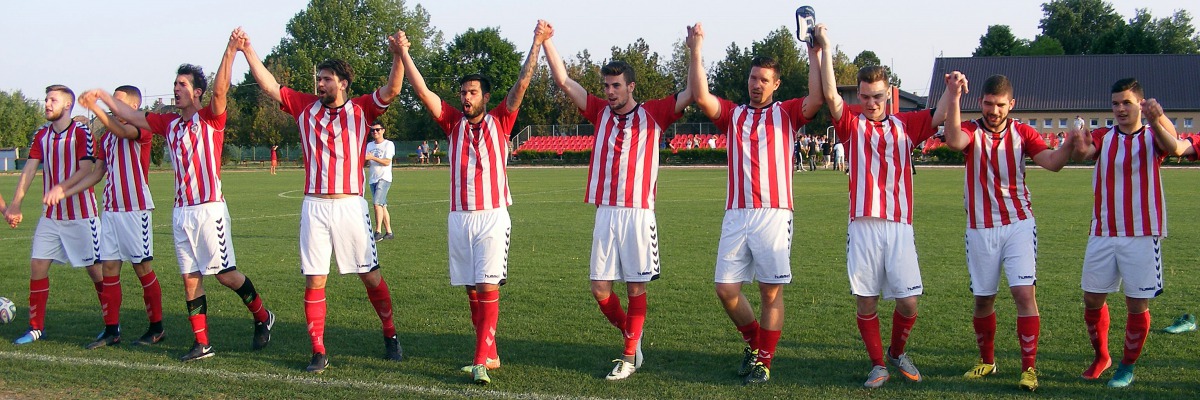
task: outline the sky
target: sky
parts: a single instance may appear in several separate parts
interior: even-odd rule
[[[863,50],[872,50],[901,77],[903,90],[926,96],[935,57],[969,57],[989,25],[1008,24],[1018,38],[1032,39],[1038,32],[1042,1],[1014,0],[1001,3],[991,2],[931,0],[917,1],[862,1],[855,3],[874,8],[869,14],[846,6],[846,1],[816,0],[805,2],[770,0],[743,1],[725,0],[656,1],[612,0],[589,2],[565,0],[407,0],[407,8],[420,4],[431,14],[431,22],[448,40],[470,28],[498,27],[501,34],[524,53],[532,43],[532,32],[538,18],[555,25],[554,43],[565,58],[587,48],[596,62],[607,58],[613,45],[623,48],[641,37],[664,58],[669,58],[673,43],[686,37],[686,26],[701,22],[705,28],[704,61],[709,66],[722,59],[730,42],[745,47],[783,25],[794,31],[794,12],[801,4],[815,8],[817,21],[827,24],[831,41],[852,58]],[[28,97],[40,99],[49,84],[66,84],[78,93],[95,88],[110,90],[125,83],[139,86],[147,97],[170,95],[175,70],[181,62],[202,65],[208,73],[215,72],[231,30],[242,25],[264,57],[284,35],[287,22],[308,5],[304,0],[212,0],[200,2],[60,0],[56,1],[12,1],[3,8],[8,17],[0,27],[0,36],[7,40],[0,48],[0,91],[20,90]],[[1137,8],[1148,8],[1155,18],[1168,17],[1176,10],[1185,9],[1194,17],[1193,25],[1200,25],[1200,2],[1173,0],[1110,1],[1116,11],[1128,20]],[[248,68],[240,55],[234,63],[233,80],[239,83]]]

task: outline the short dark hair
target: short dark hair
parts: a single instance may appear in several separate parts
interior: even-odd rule
[[[1006,95],[1012,98],[1013,92],[1013,88],[1009,79],[1004,75],[997,74],[989,77],[984,83],[983,90],[983,94],[988,95]]]
[[[464,84],[468,82],[474,81],[479,82],[483,94],[489,94],[491,91],[491,84],[490,79],[485,76],[481,74],[476,73],[467,75],[460,78],[459,83],[460,87]]]
[[[340,59],[326,59],[316,66],[317,71],[328,70],[340,79],[347,81],[348,86],[351,84],[354,78],[354,71],[351,65],[345,61]]]
[[[1145,98],[1143,89],[1139,82],[1134,78],[1125,78],[1117,81],[1112,85],[1111,93],[1117,93],[1125,91],[1131,91],[1139,98]]]
[[[181,64],[177,71],[177,75],[190,75],[192,79],[193,88],[200,89],[202,93],[207,91],[208,82],[203,70],[200,66],[189,64]]]
[[[75,95],[73,91],[68,87],[64,85],[58,84],[54,84],[46,87],[46,94],[56,91],[62,92],[68,94],[73,104],[75,99]]]
[[[382,128],[384,127],[381,121],[377,119],[373,121],[372,121],[370,125],[369,124],[370,127],[379,126]]]
[[[759,56],[752,59],[751,64],[752,67],[757,67],[765,69],[772,69],[775,74],[775,80],[780,80],[780,67],[778,62],[774,58],[767,56]]]
[[[857,74],[857,80],[861,83],[868,83],[868,84],[881,81],[887,81],[887,70],[882,66],[868,66],[860,69]]]
[[[124,93],[137,99],[137,104],[141,105],[142,99],[142,95],[140,89],[134,86],[130,85],[123,85],[116,88],[115,91]]]
[[[631,83],[636,82],[636,75],[632,66],[623,61],[611,61],[602,67],[600,71],[603,76],[612,76],[623,75],[627,83]]]

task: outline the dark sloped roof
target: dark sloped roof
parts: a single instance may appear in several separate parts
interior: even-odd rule
[[[962,111],[979,111],[983,83],[991,75],[1004,74],[1012,81],[1017,110],[1043,111],[1111,110],[1110,92],[1112,84],[1120,79],[1131,77],[1138,79],[1148,97],[1156,98],[1166,110],[1200,110],[1200,55],[1079,55],[1069,56],[961,57],[936,59],[932,74],[928,101],[929,107],[935,106],[945,87],[944,74],[957,70],[966,74],[969,81],[969,93],[961,99]]]

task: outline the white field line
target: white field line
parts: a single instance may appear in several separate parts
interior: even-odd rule
[[[192,376],[201,375],[224,380],[253,380],[331,388],[374,390],[398,393],[408,393],[437,396],[452,396],[509,399],[576,399],[601,400],[601,398],[552,395],[533,393],[515,393],[471,388],[447,389],[415,385],[394,384],[366,381],[317,378],[308,375],[244,372],[238,372],[178,365],[168,365],[148,363],[139,363],[89,358],[43,355],[19,352],[0,351],[0,358],[56,364],[81,365],[154,372],[162,372]]]

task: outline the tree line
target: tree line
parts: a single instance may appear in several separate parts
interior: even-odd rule
[[[1114,10],[1112,4],[1102,0],[1055,0],[1042,4],[1043,16],[1038,25],[1042,32],[1031,39],[1018,39],[1007,25],[991,25],[982,37],[972,56],[1088,55],[1093,54],[1197,54],[1200,50],[1200,36],[1196,32],[1189,13],[1185,10],[1176,10],[1170,17],[1156,18],[1145,8],[1136,9],[1134,16],[1126,20]]]

